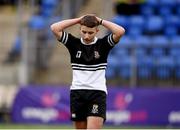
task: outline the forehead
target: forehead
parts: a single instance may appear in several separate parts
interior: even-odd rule
[[[86,32],[95,31],[97,30],[97,27],[95,27],[91,28],[83,25],[80,26],[82,27],[80,27],[82,31],[88,31]]]

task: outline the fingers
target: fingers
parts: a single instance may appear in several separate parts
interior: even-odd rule
[[[83,17],[88,16],[92,16],[96,17],[97,21],[100,23],[102,19],[98,17],[97,17],[95,13],[88,13],[90,14],[86,14],[78,18],[81,20]]]

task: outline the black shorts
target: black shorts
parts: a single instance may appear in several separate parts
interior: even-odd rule
[[[88,116],[98,116],[104,118],[104,122],[106,119],[106,93],[104,91],[96,90],[71,90],[70,95],[70,101],[71,107],[70,105],[71,111],[71,120],[74,121],[86,121]]]

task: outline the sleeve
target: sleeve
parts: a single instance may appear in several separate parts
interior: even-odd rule
[[[108,50],[113,48],[116,44],[116,41],[115,43],[112,37],[114,35],[112,34],[113,33],[109,34],[103,37],[102,40],[102,46]]]
[[[107,40],[110,46],[112,46],[112,47],[116,45],[117,43],[118,42],[114,42],[113,38],[113,34],[112,33],[108,35],[107,36]]]
[[[69,33],[63,31],[62,36],[58,41],[65,45],[68,49],[72,47],[75,42],[76,42],[77,38],[72,35]]]
[[[62,36],[58,41],[64,44],[65,45],[67,43],[69,34],[63,31],[62,34]]]

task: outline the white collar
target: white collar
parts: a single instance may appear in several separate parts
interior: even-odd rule
[[[96,43],[98,39],[97,37],[94,37],[94,41],[92,41],[92,42],[88,44],[84,42],[82,38],[80,39],[82,44],[87,45],[91,45]]]

